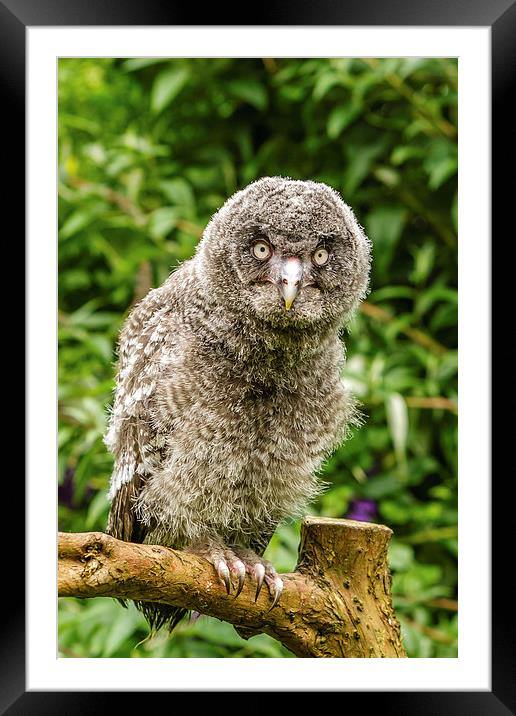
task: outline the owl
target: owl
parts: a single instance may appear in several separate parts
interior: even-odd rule
[[[130,313],[120,334],[115,394],[105,441],[115,458],[109,493],[111,504],[107,532],[122,540],[154,544],[195,552],[210,562],[228,593],[240,594],[246,579],[252,580],[258,596],[265,582],[274,608],[284,587],[272,564],[262,556],[278,524],[301,515],[311,500],[324,488],[318,474],[325,458],[346,438],[350,425],[358,422],[355,401],[340,380],[345,354],[340,331],[367,292],[370,263],[370,243],[352,211],[335,190],[322,183],[270,176],[254,182],[228,199],[207,225],[193,257],[179,266],[160,287],[152,290]],[[185,614],[185,610],[165,605],[137,602],[152,628],[173,628]]]

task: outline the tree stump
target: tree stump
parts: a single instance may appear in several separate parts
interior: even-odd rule
[[[298,564],[294,573],[280,575],[284,582],[284,590],[278,605],[269,612],[271,597],[265,589],[254,603],[254,586],[248,579],[238,600],[227,594],[212,565],[196,555],[159,546],[122,542],[103,533],[59,533],[58,595],[88,598],[102,596],[158,602],[186,608],[230,622],[245,637],[263,632],[277,639],[298,657],[397,658],[406,656],[400,637],[400,627],[392,608],[390,572],[388,566],[387,551],[391,530],[382,525],[338,519],[307,517],[302,524]]]

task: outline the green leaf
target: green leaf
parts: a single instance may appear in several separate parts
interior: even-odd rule
[[[346,149],[346,164],[344,170],[343,192],[346,196],[354,193],[368,174],[374,161],[383,153],[387,145],[386,139],[383,138],[375,142],[367,143],[358,146],[350,144]]]
[[[397,145],[393,150],[391,156],[391,163],[397,166],[401,165],[410,159],[414,158],[418,158],[424,155],[424,150],[420,147],[412,145]]]
[[[396,170],[389,166],[381,165],[376,167],[373,171],[375,177],[389,188],[392,188],[396,186],[400,183],[400,173]]]
[[[386,274],[389,268],[399,241],[408,218],[408,213],[405,207],[395,204],[375,206],[365,219],[366,230],[373,246],[374,268],[381,276]]]
[[[403,397],[397,393],[392,393],[387,397],[386,404],[387,418],[390,432],[396,455],[399,463],[405,463],[408,432],[408,412],[406,403]]]
[[[174,204],[185,206],[191,208],[195,203],[194,195],[190,185],[186,180],[179,178],[164,180],[159,183],[159,187],[167,199]]]
[[[109,502],[107,497],[107,493],[103,491],[99,491],[92,500],[89,505],[86,519],[84,525],[84,529],[87,531],[98,529],[104,530],[106,523],[109,510]]]
[[[259,82],[252,80],[233,80],[228,83],[228,88],[231,94],[237,98],[244,101],[253,106],[258,110],[263,111],[267,107],[268,99],[266,88]]]
[[[313,99],[318,103],[335,85],[339,83],[339,78],[337,74],[331,73],[325,73],[320,76],[315,85],[312,93]]]
[[[158,74],[154,82],[151,93],[151,110],[156,114],[162,112],[180,93],[187,83],[190,77],[190,73],[188,69],[184,68],[173,68]]]
[[[416,248],[414,256],[414,266],[410,276],[411,281],[416,284],[420,284],[426,281],[434,267],[436,259],[436,246],[432,241],[428,241],[421,246]]]
[[[370,295],[369,300],[374,303],[378,303],[395,298],[404,298],[412,300],[415,294],[415,291],[412,287],[399,285],[392,285],[390,286],[386,286],[375,291],[372,291]]]
[[[107,337],[103,335],[97,334],[91,334],[88,340],[93,349],[94,350],[99,353],[99,355],[107,361],[111,359],[113,355],[113,348],[111,340]]]
[[[96,216],[87,210],[77,210],[70,215],[64,223],[59,232],[59,236],[63,241],[70,238],[90,224],[96,219]]]
[[[431,144],[425,160],[422,165],[428,176],[428,185],[431,190],[436,190],[457,172],[457,145],[448,140],[441,139]]]
[[[402,489],[402,485],[397,477],[392,474],[385,474],[370,479],[364,484],[363,491],[365,496],[374,499],[378,499],[394,494]]]
[[[424,67],[427,62],[426,58],[411,57],[409,58],[402,58],[400,66],[397,70],[397,74],[404,79],[408,77],[416,71]]]
[[[95,136],[99,134],[100,128],[99,124],[85,117],[59,112],[59,124],[68,128],[72,127],[83,131]]]
[[[409,545],[403,544],[394,540],[390,543],[389,552],[389,564],[392,569],[398,571],[404,571],[411,567],[414,561],[414,549]]]
[[[348,509],[349,501],[353,494],[352,488],[348,485],[342,485],[333,488],[326,493],[321,498],[322,510],[321,512],[322,516],[333,517],[343,517],[346,513]]]
[[[120,608],[117,617],[113,622],[110,628],[108,629],[101,656],[104,657],[109,657],[119,649],[122,645],[133,633],[139,622],[139,618],[131,608],[125,609]]]
[[[147,67],[152,66],[157,64],[170,62],[169,58],[130,58],[122,63],[123,68],[127,71],[130,72],[136,71]]]
[[[443,183],[456,174],[458,165],[457,159],[453,158],[446,158],[434,163],[429,170],[429,187],[433,190],[438,189]]]
[[[174,207],[163,207],[156,210],[151,214],[149,221],[149,232],[152,237],[156,239],[161,239],[164,237],[176,226],[178,218],[177,211]]]
[[[348,105],[338,105],[332,110],[328,118],[327,125],[327,134],[332,139],[338,138],[344,129],[350,125],[353,120],[357,117],[361,109],[350,104]]]

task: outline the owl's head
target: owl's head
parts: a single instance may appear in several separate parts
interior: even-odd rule
[[[345,204],[337,192],[325,184],[277,177],[266,177],[255,182],[233,195],[214,216],[207,227],[198,248],[197,257],[207,284],[206,288],[214,299],[242,315],[252,315],[280,327],[345,321],[367,292],[370,264],[370,244],[349,206]]]

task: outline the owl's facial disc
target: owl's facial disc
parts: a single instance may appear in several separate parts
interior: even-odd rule
[[[366,293],[369,272],[370,250],[369,243],[350,208],[334,190],[321,183],[288,179],[281,177],[266,177],[253,183],[230,198],[211,220],[200,244],[199,255],[211,300],[219,302],[233,313],[258,320],[272,330],[292,332],[329,327],[347,319]]]

